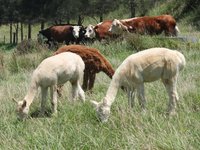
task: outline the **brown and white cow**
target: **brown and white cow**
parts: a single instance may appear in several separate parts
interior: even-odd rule
[[[94,26],[90,24],[90,25],[87,26],[86,30],[85,37],[91,39],[98,38],[96,39],[100,40],[113,37],[113,34],[107,30],[111,29],[110,28],[112,23],[112,20],[106,20],[102,22],[97,24],[97,25]]]
[[[177,36],[177,35],[179,31],[178,27],[176,26],[176,22],[174,18],[170,15],[163,15],[159,16],[155,16],[149,17],[151,16],[137,17],[128,19],[120,20],[114,19],[111,26],[109,30],[111,33],[120,35],[125,31],[141,34],[157,35],[162,33],[163,31],[166,36]]]
[[[85,30],[83,26],[79,26],[65,25],[55,25],[46,29],[39,31],[38,37],[43,37],[47,38],[47,42],[50,46],[51,42],[56,42],[61,43],[65,42],[65,44],[74,43],[78,44],[79,43],[83,40],[85,32]]]

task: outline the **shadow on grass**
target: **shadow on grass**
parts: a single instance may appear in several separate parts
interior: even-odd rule
[[[14,50],[12,49],[16,47],[16,44],[2,43],[0,43],[0,51],[9,51]]]
[[[40,109],[36,110],[29,115],[33,118],[48,118],[52,117],[52,113],[51,109],[46,109],[44,114],[42,115],[40,114],[40,110],[38,110]]]

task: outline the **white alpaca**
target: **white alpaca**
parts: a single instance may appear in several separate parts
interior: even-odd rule
[[[105,96],[102,102],[92,101],[97,110],[97,114],[99,118],[102,122],[106,122],[110,114],[110,108],[116,96],[119,87],[122,86],[127,87],[129,90],[128,98],[130,106],[133,106],[134,101],[134,97],[132,92],[137,91],[138,98],[141,105],[142,109],[145,109],[145,105],[146,101],[144,94],[144,82],[152,82],[156,80],[161,79],[168,93],[169,99],[168,113],[171,115],[175,114],[176,102],[178,100],[178,96],[176,87],[178,74],[184,67],[186,63],[184,55],[179,52],[175,50],[171,50],[164,48],[151,48],[131,55],[125,59],[123,63],[118,67],[113,77],[109,87]]]
[[[48,88],[50,87],[51,96],[53,113],[57,113],[57,84],[63,84],[68,81],[70,81],[72,85],[72,98],[73,100],[79,96],[84,102],[85,98],[84,92],[79,84],[79,80],[83,75],[83,71],[85,67],[84,63],[80,56],[76,54],[69,52],[65,52],[60,54],[47,58],[41,62],[41,64],[37,67],[33,73],[30,85],[30,87],[23,101],[18,101],[17,111],[20,119],[23,119],[27,117],[29,110],[29,108],[35,96],[39,86],[40,88],[41,86],[41,93],[42,97],[41,106],[41,113],[44,114],[45,108],[46,99]]]

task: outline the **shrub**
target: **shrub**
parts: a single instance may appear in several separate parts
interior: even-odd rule
[[[48,49],[46,45],[42,45],[37,42],[38,41],[30,40],[23,40],[22,42],[17,45],[16,49],[16,53],[21,54],[25,54],[33,52],[42,51]]]
[[[4,66],[4,57],[1,53],[0,55],[0,68],[1,70]]]
[[[4,79],[6,77],[5,73],[4,62],[4,57],[1,53],[0,55],[0,79]]]
[[[178,38],[158,36],[152,36],[142,35],[132,34],[127,37],[127,41],[132,47],[138,51],[145,49],[151,48],[154,47],[164,47],[172,49],[179,49],[183,44],[187,44],[185,42]]]
[[[17,73],[19,71],[19,67],[17,62],[17,58],[15,52],[14,54],[13,52],[12,57],[8,65],[9,67],[9,71],[12,73]]]
[[[8,70],[12,73],[17,73],[21,71],[22,70],[31,70],[35,69],[38,65],[39,64],[40,64],[42,60],[52,55],[53,54],[48,51],[43,51],[39,53],[35,53],[23,55],[18,55],[18,54],[14,52],[12,55],[12,57],[9,62],[8,65]]]

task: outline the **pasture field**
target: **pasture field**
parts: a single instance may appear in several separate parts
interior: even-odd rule
[[[51,116],[50,105],[50,100],[47,104],[47,115],[43,117],[38,116],[38,112],[40,107],[40,92],[39,92],[30,108],[30,116],[27,120],[22,122],[17,120],[15,111],[16,105],[11,99],[22,100],[27,92],[32,72],[43,59],[51,55],[52,51],[46,49],[45,47],[31,53],[20,55],[12,53],[17,50],[15,46],[0,44],[0,107],[0,149],[5,150],[25,150],[29,149],[56,150],[77,149],[92,150],[96,149],[103,150],[107,149],[118,150],[130,150],[134,149],[139,150],[143,149],[164,150],[168,150],[172,149],[177,150],[197,150],[200,146],[200,58],[200,43],[183,42],[178,40],[169,40],[146,37],[142,37],[140,42],[113,41],[108,43],[96,42],[88,45],[99,49],[111,63],[115,69],[129,55],[137,52],[136,49],[140,49],[148,47],[163,46],[174,49],[178,49],[185,55],[187,64],[183,71],[180,74],[178,80],[178,91],[180,99],[177,110],[177,115],[170,118],[166,116],[166,111],[168,102],[168,98],[164,87],[160,81],[145,84],[145,93],[147,100],[147,113],[142,113],[137,100],[134,108],[129,108],[126,94],[120,89],[112,106],[111,115],[107,123],[100,123],[97,118],[95,111],[89,101],[92,100],[100,101],[104,96],[111,80],[103,73],[98,73],[94,88],[92,93],[86,93],[86,103],[80,101],[70,102],[70,93],[71,87],[68,82],[64,87],[63,96],[59,98],[58,109],[58,117]]]

